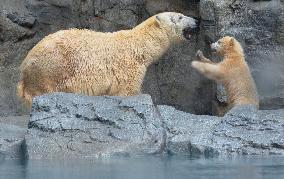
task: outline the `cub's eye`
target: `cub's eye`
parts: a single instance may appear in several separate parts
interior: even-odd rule
[[[181,16],[179,16],[179,20],[183,19],[183,17]]]

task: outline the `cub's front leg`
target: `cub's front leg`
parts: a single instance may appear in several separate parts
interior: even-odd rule
[[[219,81],[220,81],[223,76],[222,71],[217,63],[215,63],[205,57],[204,56],[202,52],[203,51],[198,50],[196,54],[196,56],[199,61],[193,61],[191,65],[194,69],[195,69],[200,73],[207,77],[208,78],[212,80]]]

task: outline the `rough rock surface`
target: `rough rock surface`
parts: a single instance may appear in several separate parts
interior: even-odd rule
[[[257,155],[280,154],[284,154],[284,117],[284,110],[260,111],[256,110],[254,106],[241,106],[233,108],[226,116],[219,118],[212,116],[199,116],[178,111],[171,107],[167,106],[159,106],[159,109],[167,127],[167,148],[170,153],[179,154],[183,153],[195,156],[203,155],[208,157],[220,155]]]
[[[284,52],[284,2],[279,0],[260,1],[248,0],[200,0],[200,15],[202,19],[202,28],[206,41],[215,41],[221,37],[227,35],[235,36],[241,43],[245,51],[246,59],[250,67],[257,86],[261,100],[260,109],[279,109],[284,107]],[[223,90],[218,90],[217,99],[222,103],[225,95]],[[213,58],[217,59],[214,55]],[[223,89],[218,87],[217,89]]]
[[[155,109],[150,96],[145,95],[130,98],[114,97],[91,97],[60,93],[49,96],[43,96],[35,99],[33,106],[31,118],[29,122],[29,131],[25,138],[28,157],[33,159],[44,158],[58,158],[95,157],[113,154],[144,153],[156,153],[162,150],[163,144],[163,133],[161,121],[156,114]]]
[[[168,106],[161,106],[155,107],[149,95],[143,95],[131,97],[90,97],[71,94],[59,93],[46,95],[35,98],[31,117],[28,132],[25,137],[26,153],[29,159],[52,158],[66,158],[93,157],[117,155],[145,154],[156,154],[165,153],[182,155],[183,154],[195,156],[201,155],[207,157],[223,155],[236,155],[259,154],[263,155],[274,154],[284,154],[284,110],[258,111],[253,106],[242,106],[234,108],[225,116],[222,118],[211,116],[191,114],[179,111],[172,107]]]
[[[13,125],[6,124],[2,123],[0,123],[0,158],[21,158],[22,156],[22,145],[24,140],[24,136],[26,132],[27,129]]]

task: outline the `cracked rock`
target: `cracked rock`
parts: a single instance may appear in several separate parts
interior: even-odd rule
[[[256,155],[284,154],[284,110],[268,110],[258,111],[252,106],[239,106],[234,108],[222,118],[213,116],[201,115],[196,115],[176,110],[175,108],[168,106],[161,106],[155,107],[149,95],[143,95],[128,97],[114,97],[106,96],[94,97],[63,93],[55,93],[36,97],[33,102],[32,111],[27,134],[25,136],[25,142],[26,154],[29,159],[45,159],[60,158],[67,159],[72,158],[95,157],[118,155],[153,154],[162,154],[200,156],[211,157],[229,155]]]
[[[14,12],[15,13],[11,13],[7,14],[7,18],[11,20],[11,21],[20,25],[21,26],[25,27],[32,28],[35,22],[35,18],[31,16],[19,16],[19,14],[18,14]]]
[[[182,112],[168,106],[159,106],[159,109],[167,127],[168,138],[167,142],[168,146],[168,152],[176,154],[187,154],[193,156],[205,156],[210,157],[214,156],[235,155],[255,155],[284,154],[284,110],[268,110],[258,111],[255,107],[247,105],[249,106],[239,106],[234,108],[221,118],[212,116],[200,116]]]
[[[38,97],[33,101],[32,113],[29,125],[29,129],[25,139],[28,158],[32,159],[45,158],[70,158],[93,157],[134,153],[155,153],[160,152],[163,140],[161,122],[155,113],[155,108],[149,95],[143,95],[129,98],[121,97],[90,97],[70,94],[58,93],[54,94]]]

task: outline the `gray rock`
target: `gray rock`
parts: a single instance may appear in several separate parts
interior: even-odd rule
[[[2,123],[0,123],[0,158],[22,158],[23,154],[22,145],[24,140],[24,136],[26,132],[26,129],[13,125],[6,124]]]
[[[284,133],[283,128],[284,130],[284,110],[260,111],[256,110],[254,106],[242,106],[233,108],[230,112],[226,114],[222,121],[215,129],[213,135],[213,143],[219,151],[219,153],[225,154],[227,153],[248,155],[246,154],[259,154],[263,155],[270,154],[283,154],[284,144],[284,139],[283,137]]]
[[[9,13],[11,14],[7,14],[7,18],[11,20],[11,21],[20,25],[21,26],[30,28],[34,25],[35,21],[35,18],[31,16],[26,16],[22,17],[20,16],[16,13]]]
[[[221,118],[210,116],[199,116],[178,111],[171,107],[165,106],[159,106],[159,109],[167,127],[168,138],[167,143],[167,148],[170,153],[178,154],[183,153],[193,156],[200,156],[200,155],[209,157],[216,156],[239,155],[259,155],[280,154],[284,154],[284,110],[258,111],[254,106],[239,106],[234,108]]]
[[[210,145],[213,131],[216,126],[220,123],[220,119],[218,117],[210,116],[206,116],[196,115],[179,111],[172,107],[168,106],[158,106],[158,108],[164,121],[167,133],[167,151],[171,154],[186,154],[194,156],[195,155],[200,155],[202,154],[207,155],[211,152],[212,148]]]
[[[202,156],[211,157],[233,155],[250,155],[255,154],[259,155],[284,154],[284,110],[268,110],[258,111],[254,106],[238,106],[234,108],[222,118],[213,116],[200,115],[196,115],[179,111],[172,107],[168,106],[161,106],[155,107],[149,95],[144,95],[129,97],[91,97],[72,94],[60,93],[56,93],[37,97],[33,102],[31,117],[28,131],[25,137],[26,156],[30,159],[45,159],[60,158],[67,159],[71,158],[94,157],[118,155],[157,154],[166,153],[176,155]]]
[[[56,93],[55,94],[34,98],[32,113],[29,125],[28,133],[25,137],[27,154],[29,159],[48,158],[72,158],[93,157],[113,155],[126,155],[130,153],[155,153],[160,152],[163,145],[163,132],[160,119],[156,116],[155,109],[150,96],[144,95],[129,98],[119,97],[89,97],[70,94]]]

